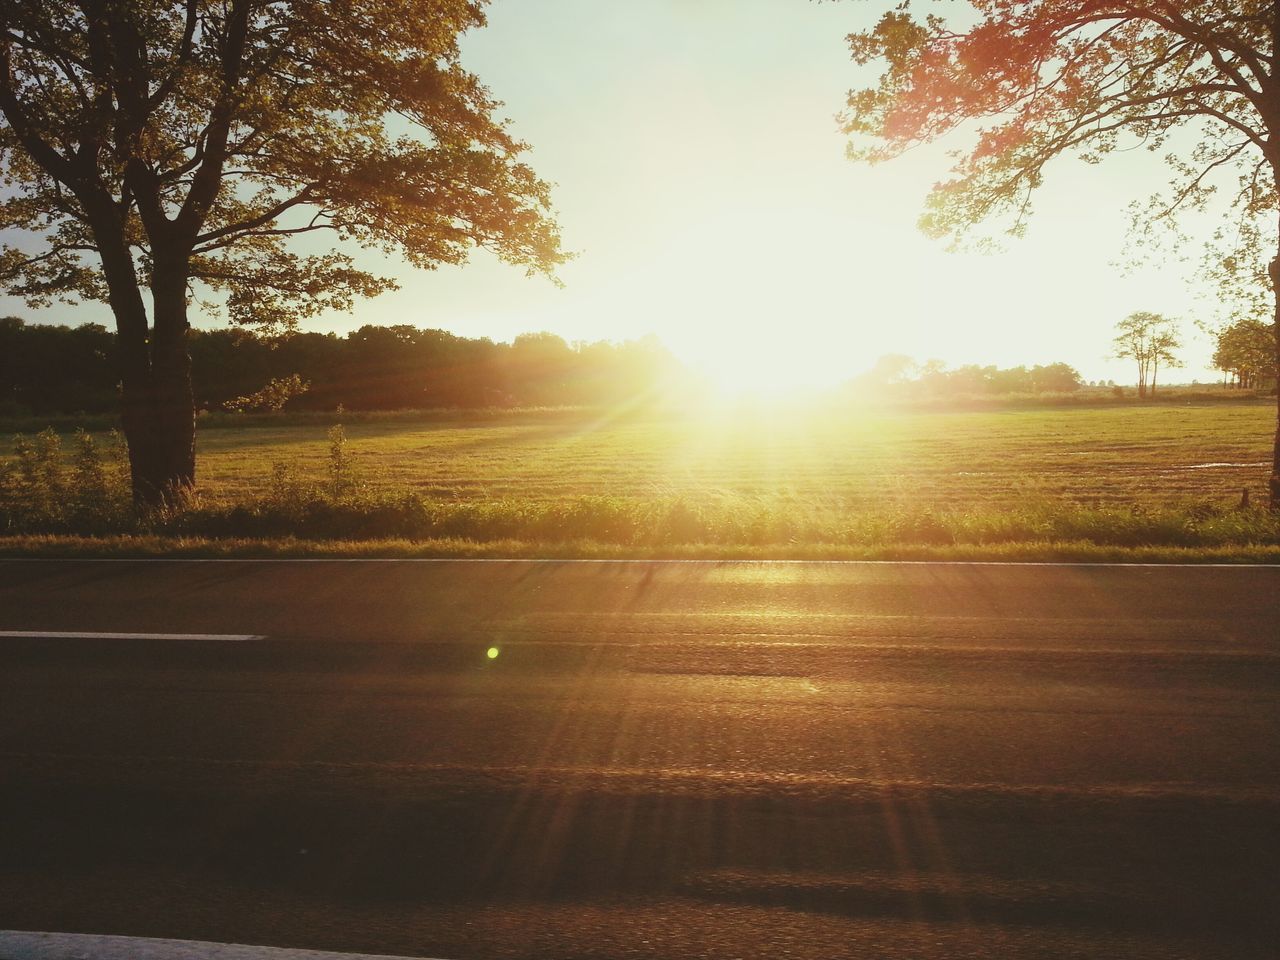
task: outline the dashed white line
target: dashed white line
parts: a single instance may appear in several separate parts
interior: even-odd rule
[[[200,941],[48,932],[0,931],[0,960],[413,960],[408,958],[385,955],[344,953]]]

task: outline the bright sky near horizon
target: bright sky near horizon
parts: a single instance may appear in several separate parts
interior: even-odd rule
[[[549,330],[570,340],[631,339],[653,332],[682,358],[730,385],[830,385],[856,375],[885,353],[1005,366],[1066,361],[1090,379],[1130,380],[1129,363],[1109,359],[1114,322],[1134,310],[1153,310],[1182,318],[1188,364],[1173,380],[1214,379],[1204,365],[1211,347],[1191,321],[1216,319],[1187,286],[1183,264],[1124,274],[1126,206],[1168,179],[1159,158],[1141,151],[1115,155],[1097,167],[1066,159],[1051,166],[1026,238],[1009,241],[998,255],[952,254],[915,227],[928,187],[947,173],[945,148],[929,148],[877,168],[851,163],[835,118],[847,90],[873,79],[850,61],[844,36],[873,22],[886,2],[815,3],[810,0],[493,0],[488,27],[465,38],[464,61],[503,102],[517,134],[533,146],[529,162],[556,187],[554,194],[566,245],[580,256],[563,269],[561,288],[479,253],[467,267],[420,273],[396,261],[362,260],[398,278],[403,288],[307,326],[343,332],[365,323],[407,323],[504,340],[526,331]],[[52,308],[37,315],[8,300],[0,310],[60,322],[107,321],[102,308]]]

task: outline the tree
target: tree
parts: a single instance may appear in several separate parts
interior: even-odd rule
[[[1180,338],[1175,322],[1162,316],[1152,330],[1150,343],[1151,369],[1150,393],[1154,398],[1158,371],[1161,363],[1170,368],[1182,367],[1184,363],[1173,353],[1182,347]]]
[[[1232,376],[1237,386],[1242,389],[1256,387],[1272,368],[1271,357],[1276,352],[1275,330],[1268,325],[1256,320],[1245,319],[1236,322],[1219,331],[1216,335],[1216,345],[1212,360],[1215,367]]]
[[[1117,334],[1114,340],[1116,358],[1133,360],[1137,366],[1137,384],[1139,399],[1147,396],[1149,371],[1151,367],[1151,332],[1158,316],[1148,312],[1140,311],[1129,315],[1116,324]]]
[[[1139,399],[1154,396],[1159,364],[1176,367],[1182,365],[1173,351],[1182,348],[1175,321],[1161,315],[1145,311],[1137,311],[1117,322],[1116,326],[1117,334],[1114,340],[1116,358],[1135,360],[1138,374],[1137,382]]]
[[[921,225],[933,234],[963,235],[971,226],[997,213],[1010,214],[1009,231],[1020,234],[1049,160],[1074,152],[1091,163],[1130,143],[1168,150],[1175,177],[1170,191],[1147,207],[1148,223],[1203,204],[1226,184],[1241,228],[1229,232],[1246,239],[1218,259],[1217,267],[1231,277],[1261,275],[1261,262],[1270,258],[1270,319],[1280,331],[1280,234],[1280,46],[1280,4],[1275,0],[970,0],[977,22],[955,29],[937,15],[918,19],[902,4],[884,15],[873,29],[849,37],[856,62],[885,65],[877,86],[851,92],[844,121],[854,157],[878,162],[963,127],[976,137],[947,180],[934,187]],[[1273,508],[1280,508],[1280,405],[1269,492]]]
[[[506,362],[508,390],[517,396],[525,397],[534,404],[554,403],[557,396],[562,395],[570,379],[576,356],[564,339],[553,333],[542,331],[520,334],[514,338]]]
[[[1076,392],[1085,384],[1079,373],[1067,363],[1057,362],[1042,366],[1034,366],[1030,372],[1033,392]]]
[[[917,368],[917,364],[911,357],[901,354],[886,354],[878,358],[872,368],[861,378],[867,383],[877,386],[883,386],[901,383],[910,379]]]
[[[142,503],[166,502],[195,482],[194,421],[188,350],[188,307],[194,294],[218,298],[233,321],[282,326],[394,286],[358,267],[338,242],[398,252],[417,267],[462,263],[476,246],[535,272],[550,273],[564,260],[546,186],[521,159],[524,148],[493,115],[498,105],[459,61],[457,36],[483,24],[483,0],[359,0],[338,4],[315,0],[0,0],[0,229],[26,231],[23,242],[0,250],[0,281],[38,306],[55,297],[97,299],[111,305],[118,334],[123,427],[128,441],[135,498]],[[319,252],[296,250],[289,239],[315,233],[334,241]]]

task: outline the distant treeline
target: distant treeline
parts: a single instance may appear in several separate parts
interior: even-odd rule
[[[588,405],[633,401],[693,388],[688,371],[653,337],[622,343],[570,343],[551,333],[525,334],[508,343],[462,337],[441,330],[401,326],[365,326],[344,336],[300,332],[270,339],[242,329],[192,330],[190,345],[197,407],[203,409],[270,409],[282,403],[292,410],[388,410],[405,408]],[[0,318],[0,415],[114,411],[118,403],[114,334],[96,323],[74,327],[27,323],[16,317]]]
[[[344,336],[303,332],[268,338],[240,328],[191,331],[190,344],[197,409],[212,410],[377,411],[405,409],[612,405],[622,403],[696,403],[707,387],[654,337],[626,342],[569,343],[552,333],[523,334],[510,343],[460,336],[441,330],[398,326],[364,326]],[[0,318],[0,416],[114,413],[119,407],[114,333],[95,323],[73,327],[27,323],[16,317]],[[942,402],[1021,395],[1071,394],[1086,385],[1076,370],[1065,363],[1028,367],[963,366],[949,370],[939,360],[919,364],[904,355],[888,355],[846,384],[845,396],[853,402]]]
[[[1066,363],[1004,368],[994,366],[966,365],[949,370],[941,361],[931,360],[921,365],[906,355],[892,354],[880,357],[872,369],[850,381],[849,387],[856,394],[887,398],[935,398],[995,396],[1015,394],[1072,393],[1087,385],[1078,372]]]

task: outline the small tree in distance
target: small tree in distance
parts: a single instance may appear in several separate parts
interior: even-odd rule
[[[1154,395],[1158,370],[1162,363],[1168,368],[1182,365],[1173,351],[1181,347],[1176,325],[1172,320],[1161,315],[1146,311],[1136,311],[1116,323],[1117,334],[1114,339],[1116,358],[1133,360],[1137,366],[1137,385],[1139,397],[1143,399]]]
[[[1152,323],[1156,318],[1155,314],[1140,311],[1133,313],[1117,322],[1116,327],[1117,333],[1114,339],[1115,351],[1114,356],[1119,359],[1129,359],[1137,364],[1137,386],[1139,398],[1145,399],[1147,395],[1147,380],[1151,362],[1150,353],[1149,332]]]

